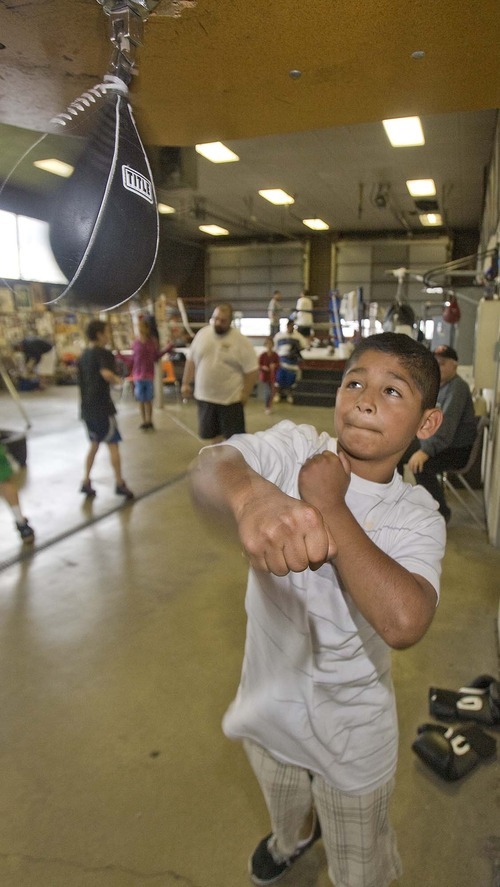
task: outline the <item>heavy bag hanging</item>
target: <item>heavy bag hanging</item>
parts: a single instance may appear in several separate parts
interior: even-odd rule
[[[110,309],[126,301],[145,284],[154,266],[158,248],[159,224],[155,191],[150,166],[136,127],[129,101],[117,92],[110,92],[96,112],[96,121],[85,147],[70,178],[66,180],[55,195],[49,227],[50,242],[56,261],[68,280],[68,285],[58,299],[67,296],[66,302],[76,308]]]

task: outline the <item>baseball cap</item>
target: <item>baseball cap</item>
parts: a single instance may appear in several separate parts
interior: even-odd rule
[[[448,358],[458,362],[458,356],[456,351],[450,346],[444,344],[439,346],[433,351],[434,355],[440,357],[444,358]]]

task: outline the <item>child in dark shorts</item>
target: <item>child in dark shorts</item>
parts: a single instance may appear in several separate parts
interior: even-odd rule
[[[90,445],[85,464],[85,476],[80,490],[88,498],[94,498],[96,493],[91,483],[90,474],[100,444],[105,442],[108,446],[111,463],[115,477],[115,493],[128,499],[133,499],[134,495],[123,479],[119,446],[121,439],[115,417],[116,409],[110,394],[110,384],[120,384],[122,378],[117,375],[113,354],[105,346],[109,344],[110,336],[108,325],[99,320],[93,320],[87,326],[87,337],[90,345],[83,353],[78,363],[78,379],[81,395],[81,416],[87,427]]]

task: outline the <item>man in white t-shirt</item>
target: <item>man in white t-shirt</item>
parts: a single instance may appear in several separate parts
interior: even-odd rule
[[[256,353],[250,341],[231,325],[233,313],[231,304],[223,303],[215,308],[209,325],[198,331],[188,350],[181,388],[182,397],[195,396],[198,409],[199,435],[203,439],[216,442],[228,439],[231,435],[245,432],[244,406],[258,379],[258,361]]]
[[[301,294],[296,303],[295,317],[295,321],[298,331],[309,343],[313,335],[313,301],[306,289]]]
[[[250,568],[246,594],[247,632],[241,680],[236,696],[223,719],[225,735],[242,741],[268,807],[273,831],[260,841],[249,861],[250,878],[259,886],[276,882],[321,835],[327,857],[330,880],[338,887],[387,887],[402,871],[388,812],[397,762],[398,728],[391,668],[391,648],[403,649],[419,641],[431,623],[438,599],[441,564],[445,546],[445,524],[432,497],[422,487],[405,484],[395,467],[415,434],[424,441],[437,431],[443,415],[435,405],[440,382],[437,361],[425,347],[404,335],[385,333],[364,338],[347,361],[335,408],[336,439],[310,426],[284,421],[263,432],[233,437],[228,445],[203,448],[190,474],[198,506],[227,519],[236,529]]]
[[[281,301],[282,295],[280,290],[275,290],[268,305],[268,316],[270,324],[270,335],[273,339],[279,331],[280,327]]]

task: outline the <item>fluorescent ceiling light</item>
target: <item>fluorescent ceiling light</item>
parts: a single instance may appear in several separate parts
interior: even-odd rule
[[[289,205],[295,202],[293,198],[281,189],[266,189],[258,191],[259,195],[275,205]]]
[[[240,157],[220,142],[212,142],[210,143],[197,144],[195,147],[196,151],[210,161],[216,163],[222,163],[238,161]]]
[[[199,230],[205,233],[209,234],[213,236],[220,236],[229,234],[228,230],[217,225],[199,225]]]
[[[158,212],[161,214],[170,214],[175,213],[175,209],[172,207],[166,204],[160,202],[157,206]]]
[[[426,213],[424,214],[420,214],[419,217],[420,221],[423,226],[442,226],[443,223],[441,214],[437,213]]]
[[[425,144],[425,140],[420,119],[419,117],[408,117],[404,118],[387,119],[382,121],[392,147],[416,146]]]
[[[322,220],[318,218],[312,218],[310,219],[303,219],[303,224],[307,226],[313,230],[329,230],[329,225]]]
[[[436,187],[433,179],[420,179],[418,180],[407,180],[406,183],[410,195],[414,197],[436,196]]]
[[[74,167],[64,162],[54,158],[49,159],[34,161],[33,165],[38,168],[53,174],[64,177],[70,177],[74,170]]]

